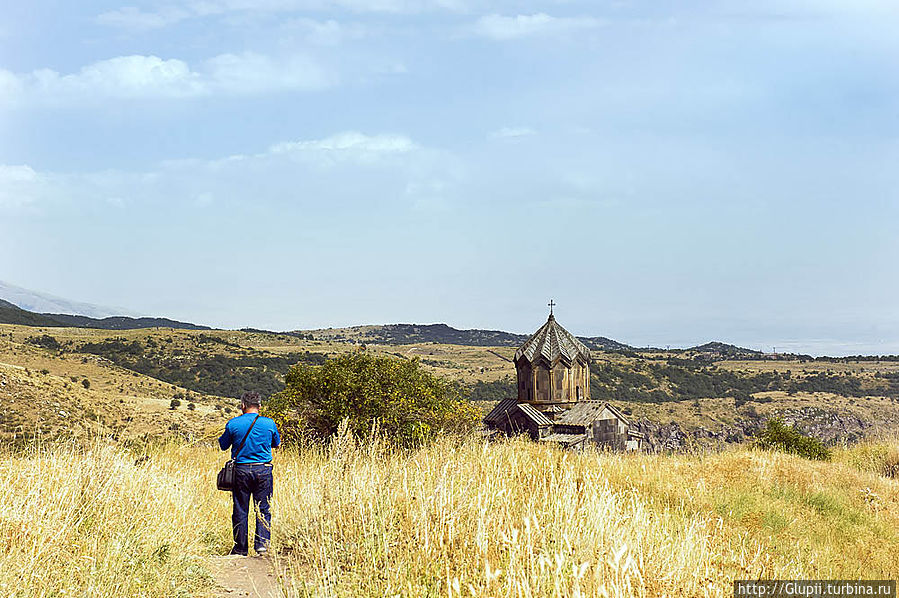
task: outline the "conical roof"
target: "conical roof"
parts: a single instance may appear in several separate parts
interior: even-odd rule
[[[552,313],[545,324],[537,331],[515,352],[514,360],[517,364],[523,357],[533,364],[542,358],[551,364],[560,358],[570,363],[574,361],[579,356],[586,360],[590,360],[590,350],[574,336],[557,323]]]

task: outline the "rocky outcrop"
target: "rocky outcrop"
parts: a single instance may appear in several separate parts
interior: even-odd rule
[[[874,421],[861,418],[852,413],[817,407],[804,407],[792,409],[783,409],[764,415],[743,412],[733,425],[724,425],[714,428],[701,426],[687,430],[677,422],[662,423],[643,418],[631,424],[645,435],[644,449],[652,452],[667,451],[678,451],[694,448],[707,448],[723,444],[738,443],[750,439],[773,417],[778,417],[804,434],[818,439],[829,445],[845,442],[852,442],[879,432],[899,430],[899,422],[894,418],[885,418]]]

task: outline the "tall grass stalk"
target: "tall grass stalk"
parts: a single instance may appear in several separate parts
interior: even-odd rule
[[[447,438],[417,450],[396,450],[378,437],[361,444],[344,432],[329,445],[282,451],[275,458],[273,553],[288,596],[726,596],[734,578],[899,578],[899,482],[878,473],[897,445],[837,449],[832,462],[812,462],[790,455],[741,448],[717,454],[663,455],[577,454],[526,441],[488,442]],[[215,490],[214,477],[225,456],[211,445],[166,445],[148,449],[149,460],[138,464],[134,453],[100,439],[89,446],[37,445],[0,456],[0,596],[33,597],[210,596],[216,593],[208,572],[208,556],[227,553],[230,547],[230,496]]]

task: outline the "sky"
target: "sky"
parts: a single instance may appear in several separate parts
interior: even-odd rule
[[[715,339],[758,349],[838,355],[899,353],[899,8],[894,0],[625,1],[579,0],[115,0],[0,2],[0,280],[64,297],[217,326],[285,330],[406,321],[530,333],[544,322],[551,297],[559,323],[580,336],[604,335],[636,346],[689,346]]]

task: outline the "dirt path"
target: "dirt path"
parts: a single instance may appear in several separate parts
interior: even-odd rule
[[[216,598],[283,598],[270,559],[261,557],[223,556],[210,558],[209,565],[219,589]]]

